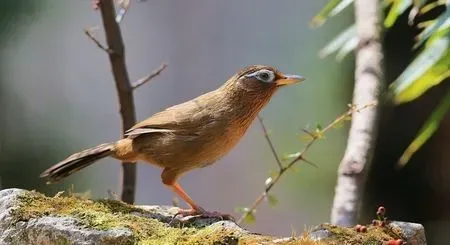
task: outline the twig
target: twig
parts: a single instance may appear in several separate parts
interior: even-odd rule
[[[362,201],[366,181],[372,160],[376,142],[376,138],[379,124],[379,107],[375,107],[360,113],[356,114],[352,120],[344,156],[339,166],[338,175],[331,215],[331,223],[343,226],[351,226],[356,224]],[[381,99],[382,92],[385,86],[384,81],[383,64],[383,52],[381,43],[382,37],[383,20],[382,16],[383,10],[381,2],[377,0],[355,0],[355,18],[357,34],[360,41],[355,56],[355,84],[353,94],[353,104],[362,104],[372,101]]]
[[[308,133],[311,137],[311,138],[300,153],[287,165],[281,168],[273,178],[269,177],[270,181],[266,181],[266,185],[264,190],[255,200],[250,207],[246,209],[242,216],[238,219],[237,223],[240,224],[248,215],[252,215],[255,211],[257,207],[267,196],[269,192],[273,187],[280,179],[286,171],[293,167],[294,164],[300,161],[305,161],[304,155],[317,139],[321,138],[319,137],[335,126],[339,123],[345,120],[354,113],[376,105],[376,102],[371,102],[371,103],[364,105],[360,107],[355,106],[351,106],[346,112],[338,117],[324,128],[317,134],[312,134]]]
[[[283,169],[283,166],[281,161],[270,138],[268,134],[268,131],[265,126],[263,119],[258,115],[257,117],[262,128],[264,135],[265,138],[268,144],[275,159],[278,165],[280,170]]]
[[[159,75],[167,66],[168,65],[164,63],[162,64],[150,74],[145,77],[140,79],[133,84],[132,87],[133,90],[138,88],[146,83],[150,81],[155,77]]]
[[[133,126],[136,122],[135,108],[133,94],[133,89],[131,85],[125,61],[124,47],[122,35],[118,24],[115,19],[115,10],[113,0],[100,0],[98,6],[100,10],[106,37],[106,41],[109,48],[103,50],[111,50],[108,54],[118,96],[120,109],[120,113],[122,121],[122,137],[124,132]],[[124,202],[133,203],[135,197],[136,175],[136,167],[135,163],[129,162],[122,162],[122,175],[121,198]],[[91,38],[99,47],[103,46]]]
[[[91,30],[88,29],[84,29],[84,32],[87,36],[89,38],[101,49],[106,52],[110,54],[113,52],[111,49],[106,47],[102,44],[101,43],[93,34]]]

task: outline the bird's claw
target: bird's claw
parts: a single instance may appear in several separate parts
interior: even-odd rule
[[[205,218],[217,218],[221,220],[228,220],[235,221],[234,217],[228,214],[223,214],[215,211],[211,212],[207,211],[203,209],[186,209],[188,210],[181,209],[183,210],[179,210],[174,216],[174,219],[179,216],[180,217],[185,217],[189,216]]]

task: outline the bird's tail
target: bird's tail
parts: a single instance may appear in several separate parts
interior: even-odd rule
[[[88,166],[101,159],[112,155],[113,153],[115,143],[106,143],[82,151],[74,154],[46,170],[39,176],[42,178],[48,178],[50,183],[58,181]]]

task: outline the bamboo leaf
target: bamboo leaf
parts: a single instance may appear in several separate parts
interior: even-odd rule
[[[273,195],[271,194],[267,194],[267,200],[269,204],[271,207],[275,207],[278,203],[279,202],[277,198]]]
[[[425,48],[416,58],[393,83],[390,87],[391,92],[395,95],[394,100],[397,104],[408,102],[415,99],[432,87],[435,86],[450,75],[450,51],[449,47],[450,41],[450,35],[443,36],[434,39],[430,39]]]
[[[355,0],[330,0],[325,6],[325,7],[321,9],[317,15],[313,17],[313,18],[310,22],[310,26],[313,27],[317,27],[323,25],[328,18],[336,15],[339,13],[351,4]]]
[[[398,167],[403,167],[409,161],[412,156],[435,132],[438,128],[440,123],[447,112],[450,108],[450,91],[449,89],[446,95],[438,106],[433,112],[431,116],[428,119],[420,130],[418,134],[402,155],[398,163]]]
[[[349,40],[357,36],[356,33],[356,26],[353,24],[346,29],[340,33],[333,39],[319,52],[319,56],[322,58],[326,57],[342,48]]]
[[[435,33],[444,31],[450,27],[450,8],[447,8],[445,12],[440,15],[437,19],[433,21],[433,23],[427,26],[417,37],[417,43],[415,44],[415,48],[421,45],[429,38]]]
[[[408,22],[411,26],[414,22],[414,20],[417,15],[420,11],[420,8],[425,4],[427,0],[413,0],[413,7],[410,11],[409,15],[408,16]]]
[[[386,19],[385,17],[384,25],[387,29],[388,28],[392,27],[395,22],[398,18],[406,9],[412,5],[412,0],[395,0],[387,15]]]
[[[356,49],[357,46],[359,42],[359,38],[356,36],[354,36],[346,42],[342,48],[341,48],[336,56],[336,60],[340,62],[341,61],[351,52]]]

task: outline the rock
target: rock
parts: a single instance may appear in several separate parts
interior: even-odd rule
[[[322,224],[316,227],[309,232],[308,237],[309,238],[314,241],[322,241],[326,243],[336,244],[381,244],[375,242],[383,242],[384,245],[387,241],[400,239],[406,243],[403,244],[420,245],[426,245],[426,241],[424,228],[421,224],[395,221],[390,221],[387,226],[383,227],[378,225],[367,225],[363,232],[352,227],[344,227],[328,224]]]
[[[208,218],[201,218],[189,217],[173,219],[174,214],[179,210],[175,207],[159,206],[137,206],[129,205],[119,201],[111,200],[99,200],[93,201],[72,196],[64,197],[60,196],[48,197],[36,192],[17,189],[7,189],[0,191],[0,245],[7,244],[37,244],[41,245],[60,244],[78,244],[82,245],[99,244],[235,244],[271,244],[280,238],[253,234],[241,228],[231,221]]]
[[[357,233],[355,229],[335,226],[327,224],[321,225],[311,232],[298,237],[275,237],[251,233],[231,221],[209,218],[189,217],[173,219],[174,214],[178,213],[179,208],[167,206],[137,206],[129,205],[119,201],[103,199],[95,201],[81,198],[74,195],[64,196],[59,194],[54,197],[48,197],[37,192],[17,189],[7,189],[0,191],[0,245],[9,244],[37,244],[41,245],[62,244],[86,245],[95,244],[115,244],[119,245],[128,244],[252,244],[298,244],[302,245],[345,244],[363,244],[360,242],[371,242],[375,244],[382,244],[386,241],[398,237],[391,237],[390,233],[380,227],[368,227],[366,233]],[[423,226],[421,231],[419,226],[401,222],[392,224],[396,230],[405,231],[404,236],[415,241],[422,241]],[[420,242],[412,243],[407,244],[425,244]]]
[[[388,227],[394,230],[400,234],[407,242],[407,244],[412,245],[421,245],[426,244],[425,230],[423,226],[421,224],[396,221],[393,221],[389,223]]]

